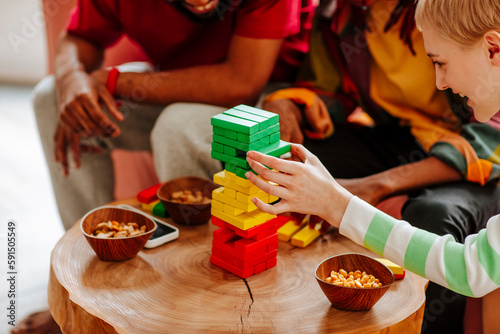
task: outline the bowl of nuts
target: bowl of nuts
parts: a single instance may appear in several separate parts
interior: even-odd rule
[[[324,294],[335,308],[352,311],[363,311],[371,309],[377,302],[387,291],[395,281],[392,271],[382,263],[366,255],[354,253],[348,253],[331,257],[324,260],[318,265],[315,271],[315,276],[318,283]]]
[[[175,179],[162,184],[156,194],[172,218],[176,223],[190,225],[197,225],[207,223],[211,217],[211,207],[212,191],[220,187],[208,179],[192,176]]]
[[[132,211],[111,206],[102,206],[88,212],[82,219],[80,223],[80,228],[86,239],[99,258],[104,261],[120,261],[132,258],[140,251],[149,239],[157,227],[156,223],[147,217],[137,212]]]

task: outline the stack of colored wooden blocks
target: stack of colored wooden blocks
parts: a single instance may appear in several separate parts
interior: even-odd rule
[[[214,232],[212,254],[210,259],[212,263],[243,278],[259,273],[276,265],[277,261],[278,236],[277,229],[280,219],[261,211],[251,202],[251,198],[256,197],[267,203],[271,203],[279,199],[264,192],[252,184],[245,176],[245,172],[252,171],[246,160],[246,152],[253,150],[277,157],[290,152],[290,144],[280,140],[278,115],[273,113],[242,105],[240,105],[212,117],[211,122],[213,129],[212,158],[225,162],[225,170],[214,175],[214,182],[223,186],[213,191],[212,202],[212,223],[220,228]]]
[[[141,191],[137,195],[137,199],[141,204],[142,209],[149,211],[151,211],[153,215],[160,217],[167,217],[167,213],[163,205],[160,201],[157,196],[157,192],[161,185],[161,183]]]

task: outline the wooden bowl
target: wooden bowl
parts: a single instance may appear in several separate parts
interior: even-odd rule
[[[81,230],[90,245],[101,260],[106,261],[120,261],[132,258],[139,252],[150,238],[157,226],[154,221],[139,213],[132,211],[111,206],[103,206],[90,211],[82,218],[80,225]],[[110,220],[115,220],[119,222],[136,222],[140,227],[146,224],[146,233],[136,236],[124,238],[98,238],[92,235],[97,225],[102,222],[106,222]]]
[[[162,184],[156,193],[158,197],[170,215],[170,216],[176,223],[190,225],[197,225],[207,223],[211,217],[211,203],[203,204],[187,204],[175,202],[170,199],[173,193],[178,191],[189,190],[194,193],[196,191],[201,191],[204,196],[212,199],[212,191],[220,187],[208,179],[192,176],[175,179]]]
[[[387,267],[378,261],[366,255],[354,253],[347,253],[327,258],[318,265],[315,271],[315,276],[318,283],[323,292],[335,308],[352,311],[363,311],[371,309],[386,292],[395,281],[392,271]],[[369,288],[356,288],[341,286],[326,282],[325,279],[330,276],[332,270],[338,271],[342,268],[348,272],[357,270],[364,271],[378,278],[383,285],[381,287]]]

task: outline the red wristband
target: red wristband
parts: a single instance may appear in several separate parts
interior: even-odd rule
[[[120,73],[118,69],[116,67],[112,67],[108,73],[107,82],[106,81],[106,86],[109,92],[113,97],[114,95],[116,90],[118,77]]]

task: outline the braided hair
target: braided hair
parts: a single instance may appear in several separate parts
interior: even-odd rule
[[[384,28],[384,32],[386,32],[391,28],[403,17],[403,24],[402,24],[399,36],[403,43],[408,46],[412,54],[416,55],[411,38],[411,35],[416,26],[414,18],[415,12],[415,7],[417,0],[399,0],[396,6],[392,12]],[[366,24],[363,20],[364,14],[368,8],[366,0],[363,0],[363,5],[360,7],[353,6],[351,19],[356,26],[361,26]],[[338,27],[339,23],[340,14],[342,6],[350,5],[349,0],[336,0],[337,4],[336,5],[337,10],[334,13],[332,19],[332,27]]]

